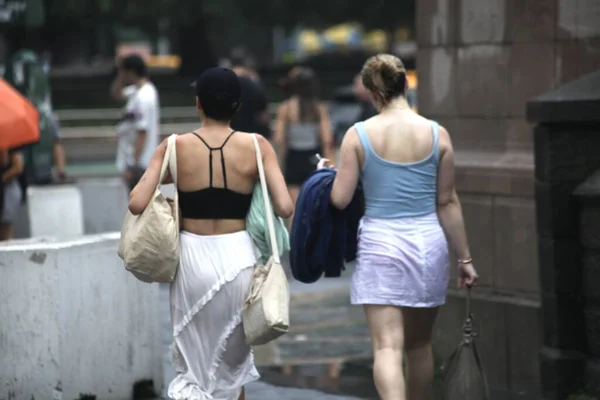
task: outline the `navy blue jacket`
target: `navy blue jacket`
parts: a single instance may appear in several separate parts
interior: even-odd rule
[[[364,199],[361,184],[357,189],[349,206],[343,210],[339,210],[329,203],[336,171],[332,169],[323,169],[314,172],[303,184],[297,200],[290,240],[291,244],[290,259],[292,273],[295,279],[304,283],[312,283],[318,280],[323,274],[327,277],[339,277],[344,269],[344,261],[349,262],[356,258],[357,244],[357,234],[359,222],[364,212]]]

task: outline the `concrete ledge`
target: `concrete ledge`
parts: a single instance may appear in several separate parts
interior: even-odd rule
[[[84,229],[86,234],[94,234],[117,231],[120,231],[127,210],[128,200],[127,188],[120,177],[113,178],[90,178],[78,180],[77,185],[80,190],[82,198],[84,215]]]
[[[456,171],[456,184],[458,192],[479,193],[530,198],[534,197],[534,162],[533,153],[512,151],[506,152],[492,152],[456,151],[455,155]]]
[[[76,186],[70,185],[53,186],[32,186],[27,189],[27,197],[30,237],[38,237],[50,235],[60,237],[84,235],[83,210],[81,191]]]
[[[127,210],[128,198],[128,191],[120,177],[81,178],[73,185],[55,185],[29,188],[28,194],[29,198],[28,203],[23,207],[15,224],[15,238],[22,239],[33,237],[41,237],[49,235],[60,237],[73,237],[85,234],[98,234],[102,233],[120,231]],[[174,186],[170,184],[161,188],[164,194],[169,197],[174,197]],[[45,197],[45,193],[52,196]]]
[[[8,242],[0,246],[0,315],[0,399],[77,399],[82,394],[94,395],[99,399],[130,399],[135,382],[152,380],[158,389],[162,384],[162,374],[158,312],[159,306],[158,286],[140,283],[126,271],[116,253],[118,233],[84,237],[70,241],[47,238]]]

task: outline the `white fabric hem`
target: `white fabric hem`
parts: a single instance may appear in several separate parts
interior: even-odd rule
[[[222,361],[222,356],[227,348],[227,342],[229,338],[232,334],[236,328],[242,321],[242,312],[244,311],[239,311],[232,319],[219,339],[218,346],[211,364],[211,369],[209,373],[209,377],[213,383],[215,380],[215,375],[218,368]]]
[[[390,300],[386,300],[371,298],[357,298],[351,297],[351,305],[387,305],[400,307],[419,308],[432,308],[439,307],[445,305],[446,299],[440,301],[426,302],[410,302]]]
[[[174,400],[237,400],[241,393],[243,387],[252,382],[259,380],[260,376],[253,365],[251,363],[244,371],[247,377],[236,390],[234,397],[230,398],[216,398],[211,394],[201,390],[199,386],[193,383],[183,374],[178,375],[169,386],[168,397]],[[223,391],[228,390],[216,387],[216,390]],[[246,370],[251,369],[250,372]]]

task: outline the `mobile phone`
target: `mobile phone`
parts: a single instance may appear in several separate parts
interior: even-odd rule
[[[312,158],[312,160],[311,160],[314,165],[318,165],[322,158],[320,154],[318,153],[316,153]]]

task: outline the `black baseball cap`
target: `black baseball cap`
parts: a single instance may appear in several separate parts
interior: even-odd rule
[[[235,113],[239,107],[242,91],[240,82],[238,77],[232,70],[221,67],[213,67],[204,71],[191,85],[194,89],[200,104],[207,114],[207,116]]]

